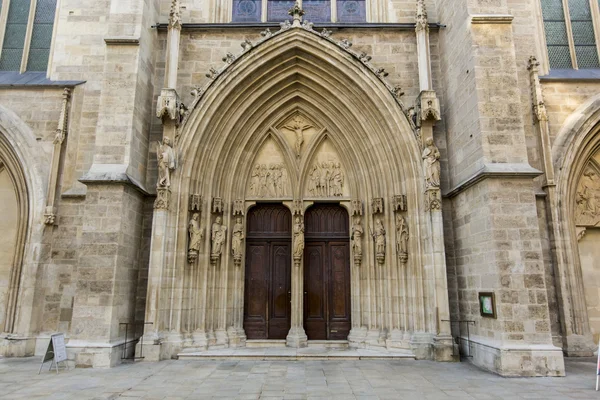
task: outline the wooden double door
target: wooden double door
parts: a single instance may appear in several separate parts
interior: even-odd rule
[[[264,204],[252,208],[248,214],[247,224],[244,305],[244,329],[248,339],[285,339],[291,326],[292,215],[284,205]],[[304,327],[309,340],[346,340],[351,327],[350,312],[350,267],[349,224],[347,212],[339,205],[321,204],[312,207],[307,211],[305,219],[304,290]]]
[[[347,211],[337,204],[318,204],[308,209],[305,218],[305,238],[306,242],[304,258],[304,328],[309,340],[346,340],[351,328],[350,256],[349,233],[349,219]]]

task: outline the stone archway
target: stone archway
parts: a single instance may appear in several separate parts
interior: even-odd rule
[[[305,210],[317,201],[338,201],[362,226],[360,253],[352,253],[352,327],[349,338],[353,346],[375,345],[407,348],[416,343],[420,356],[431,358],[434,338],[446,330],[441,321],[449,318],[444,257],[434,253],[433,237],[442,235],[441,218],[431,216],[440,210],[426,207],[421,146],[410,121],[389,87],[375,71],[339,45],[309,28],[299,27],[287,28],[248,51],[217,76],[208,89],[193,105],[179,130],[176,145],[182,162],[172,176],[172,209],[158,217],[166,231],[155,234],[154,241],[164,247],[156,250],[156,265],[176,265],[169,269],[156,267],[156,280],[150,279],[147,319],[154,322],[154,338],[166,338],[172,348],[243,345],[243,282],[244,260],[230,240],[223,244],[212,233],[226,231],[240,239],[237,220],[244,217],[251,206],[262,202],[282,202],[294,215],[294,232],[301,232]],[[287,345],[302,346],[307,343],[302,323],[302,294],[303,261],[301,251],[293,255],[292,290],[292,322]],[[198,223],[207,231],[192,263],[186,262],[190,213],[202,213]],[[376,246],[369,232],[388,232],[379,236],[386,244]],[[397,223],[401,219],[412,234],[410,238],[398,230]],[[399,289],[399,275],[411,286],[408,290]],[[405,247],[395,245],[404,238],[409,242]],[[215,286],[209,289],[206,283],[215,281]]]
[[[595,348],[592,339],[584,279],[584,273],[578,240],[583,238],[584,229],[594,218],[589,209],[588,199],[592,199],[596,180],[588,174],[595,169],[594,157],[600,148],[600,96],[596,96],[584,104],[569,117],[561,129],[553,146],[552,155],[553,163],[556,174],[556,188],[551,188],[549,198],[550,204],[549,208],[552,233],[554,255],[557,271],[557,291],[559,300],[560,317],[565,353],[570,356],[591,356]]]

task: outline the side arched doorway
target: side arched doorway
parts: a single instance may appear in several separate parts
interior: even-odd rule
[[[308,209],[305,216],[306,236],[304,275],[304,326],[309,340],[347,340],[351,327],[351,284],[349,229],[349,221],[348,212],[342,207],[336,204],[318,204]]]
[[[291,307],[290,303],[291,283],[291,250],[292,230],[291,214],[288,208],[280,204],[263,204],[252,208],[248,214],[247,225],[247,241],[245,270],[244,313],[244,329],[248,339],[285,339],[290,329]]]

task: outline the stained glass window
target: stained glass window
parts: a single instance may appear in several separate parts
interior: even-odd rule
[[[261,0],[233,0],[233,22],[261,22],[261,13],[262,9]]]
[[[37,0],[33,29],[29,53],[27,68],[28,71],[44,71],[47,69],[53,29],[56,7],[56,0]]]
[[[596,68],[600,67],[598,57],[591,11],[590,7],[589,0],[569,0],[569,10],[572,28],[573,39],[575,47],[575,51],[577,59],[578,68],[582,69],[587,68]]]
[[[305,12],[304,18],[312,22],[318,23],[319,22],[331,22],[331,0],[303,0],[302,7]]]
[[[21,64],[27,29],[30,6],[30,0],[11,0],[9,7],[4,39],[2,50],[0,57],[0,70],[5,71],[19,71]]]
[[[366,9],[365,0],[337,0],[337,18],[338,22],[347,23],[358,23],[366,21]]]
[[[267,9],[268,9],[267,16],[267,21],[280,22],[292,18],[287,12],[295,5],[295,0],[268,0]]]

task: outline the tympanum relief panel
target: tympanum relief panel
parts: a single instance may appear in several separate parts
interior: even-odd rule
[[[305,199],[348,199],[350,194],[346,180],[346,172],[334,145],[327,136],[326,128],[322,128],[299,112],[295,112],[274,127],[270,128],[267,139],[260,145],[250,169],[246,187],[246,200],[290,200],[298,194],[297,187],[302,181],[304,186],[300,188],[300,195]]]

